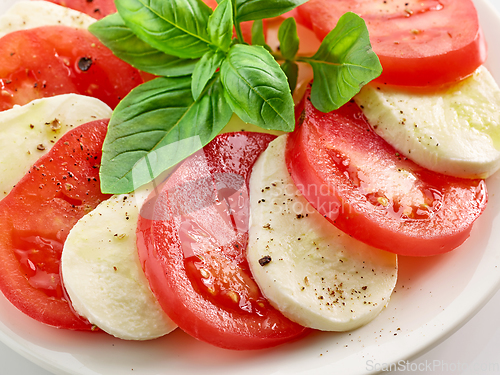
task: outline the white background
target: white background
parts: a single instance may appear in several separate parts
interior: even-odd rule
[[[409,373],[422,374],[442,374],[467,375],[500,374],[500,291],[496,294],[484,308],[460,329],[440,344],[422,356],[400,364],[401,371],[397,371],[386,373],[392,375],[400,375]],[[0,375],[18,375],[22,374],[37,375],[49,375],[52,374],[27,360],[0,342]],[[488,0],[493,6],[500,14],[500,0]]]

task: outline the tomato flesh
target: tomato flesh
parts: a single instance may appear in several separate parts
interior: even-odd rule
[[[43,323],[60,328],[79,330],[89,330],[93,326],[74,312],[66,297],[60,276],[60,260],[64,242],[70,230],[79,219],[108,197],[100,193],[99,170],[102,143],[107,129],[107,121],[100,120],[82,125],[66,133],[53,147],[49,152],[38,160],[27,174],[0,203],[0,261],[2,265],[0,272],[0,288],[8,300],[20,310],[29,316]]]
[[[61,26],[48,26],[26,30],[22,30],[10,33],[0,39],[0,110],[10,109],[16,104],[23,105],[35,99],[69,93],[75,93],[95,97],[114,108],[125,95],[132,89],[143,82],[138,70],[120,60],[108,49],[86,30],[77,29]]]
[[[357,105],[351,102],[337,110],[326,114],[315,109],[306,95],[301,108],[302,112],[295,131],[288,138],[286,155],[287,165],[294,181],[308,201],[322,214],[341,230],[372,246],[402,255],[425,256],[447,252],[457,247],[468,237],[473,224],[485,208],[487,201],[486,185],[483,180],[466,180],[443,175],[426,170],[401,155],[381,138],[374,133]]]
[[[261,293],[251,275],[245,254],[248,238],[248,180],[251,169],[258,156],[275,136],[267,134],[251,133],[226,133],[217,137],[201,151],[186,160],[166,182],[158,194],[154,194],[141,212],[138,225],[138,242],[139,255],[152,290],[165,311],[179,327],[194,337],[217,346],[230,349],[256,349],[274,346],[302,335],[307,329],[289,320],[271,306]]]
[[[342,14],[350,11],[360,15],[366,22],[370,35],[370,40],[374,51],[378,56],[383,67],[383,74],[376,80],[385,84],[422,87],[431,85],[438,86],[454,82],[469,76],[486,60],[486,45],[480,28],[476,10],[471,0],[390,0],[385,1],[359,0],[311,0],[298,8],[298,13],[305,26],[311,27],[321,40],[334,28]]]
[[[65,7],[79,11],[97,19],[100,19],[110,14],[118,12],[117,11],[113,0],[45,0]]]

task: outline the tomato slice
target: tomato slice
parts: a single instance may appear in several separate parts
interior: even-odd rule
[[[37,161],[28,173],[0,203],[0,261],[2,265],[0,272],[0,288],[8,300],[20,310],[36,320],[55,327],[78,330],[90,330],[92,326],[73,311],[66,297],[60,278],[60,258],[64,242],[70,230],[79,219],[108,197],[100,193],[99,170],[102,143],[107,129],[107,121],[100,120],[82,125],[68,132],[55,144],[51,150]]]
[[[335,26],[341,15],[350,11],[359,15],[366,21],[373,49],[378,56],[383,67],[383,74],[376,80],[387,84],[420,87],[431,85],[436,86],[457,81],[473,73],[486,59],[486,45],[480,28],[476,10],[471,0],[392,0],[382,1],[360,0],[311,0],[298,8],[298,12],[305,26],[312,28],[320,39],[324,38]]]
[[[23,105],[35,99],[69,93],[74,93],[96,97],[114,108],[123,97],[132,89],[143,82],[138,70],[117,58],[88,31],[61,26],[48,26],[37,28],[17,31],[0,38],[0,110],[5,110],[11,108],[16,104]]]
[[[468,237],[473,224],[485,208],[487,201],[486,185],[483,180],[466,180],[443,175],[424,169],[401,155],[380,137],[373,132],[361,111],[352,101],[336,111],[325,114],[315,109],[311,103],[307,94],[302,104],[303,111],[296,129],[289,137],[287,143],[286,160],[292,178],[306,198],[315,208],[341,230],[366,243],[378,248],[403,255],[424,256],[447,252],[457,247]]]
[[[45,0],[53,3],[85,13],[93,18],[100,19],[110,14],[117,12],[115,5],[113,0]]]
[[[271,306],[261,294],[251,275],[245,254],[248,238],[248,180],[251,168],[259,155],[275,137],[269,134],[251,133],[226,133],[217,137],[201,151],[186,160],[167,181],[159,193],[153,195],[141,212],[138,225],[138,242],[139,255],[152,290],[168,315],[179,327],[194,337],[217,346],[230,349],[256,349],[274,346],[303,334],[307,329],[289,320]]]

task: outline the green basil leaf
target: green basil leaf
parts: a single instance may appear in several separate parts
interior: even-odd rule
[[[192,95],[195,100],[200,96],[206,85],[211,79],[216,71],[220,66],[225,56],[223,52],[219,50],[216,51],[210,50],[202,57],[196,65],[192,77]]]
[[[140,85],[129,93],[116,108],[109,123],[108,132],[104,143],[100,175],[102,192],[117,194],[130,192],[155,178],[165,170],[173,166],[201,148],[213,139],[228,122],[233,112],[225,101],[219,76],[215,76],[209,83],[200,98],[195,102],[191,96],[191,77],[158,78]]]
[[[211,16],[209,17],[208,26],[208,33],[211,39],[212,43],[224,51],[228,51],[232,41],[233,31],[233,11],[231,0],[223,0],[218,5]]]
[[[187,75],[192,74],[197,60],[191,59],[183,59],[175,56],[169,55],[152,47],[135,36],[131,29],[127,27],[119,14],[115,13],[104,18],[90,25],[89,30],[94,35],[119,58],[138,69],[155,75],[171,77]]]
[[[272,53],[272,49],[268,44],[267,46],[265,35],[264,33],[263,22],[262,20],[253,21],[251,33],[252,31],[252,41],[251,41],[253,45],[258,45],[262,46],[267,50]]]
[[[255,124],[265,129],[288,131],[294,130],[294,105],[285,74],[271,55],[262,46],[252,46],[241,44],[237,44],[232,46],[221,67],[221,77],[225,92],[225,96],[232,109],[243,121]]]
[[[284,59],[289,60],[293,60],[298,51],[299,47],[299,38],[297,32],[297,28],[296,23],[294,18],[287,18],[281,25],[278,31],[278,39],[280,43],[280,52]]]
[[[298,66],[294,61],[286,60],[281,66],[281,68],[284,72],[287,77],[290,90],[293,95],[293,93],[297,84],[299,67]]]
[[[287,12],[308,1],[309,0],[272,0],[274,1],[266,0],[232,0],[236,2],[236,21],[241,22],[276,17]]]
[[[297,59],[308,63],[313,67],[314,79],[311,91],[311,101],[316,108],[324,113],[337,109],[346,103],[360,91],[361,87],[381,74],[382,68],[378,58],[371,48],[368,32],[365,22],[360,17],[353,13],[346,13],[339,20],[337,25],[324,39],[315,55],[311,58]]]
[[[178,0],[174,1],[150,0],[116,0],[115,4],[121,16],[127,25],[139,38],[153,47],[168,54],[183,58],[198,58],[208,51],[211,41],[207,31],[208,19],[212,13],[211,9],[200,0]]]

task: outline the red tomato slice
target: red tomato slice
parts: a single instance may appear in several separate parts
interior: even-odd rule
[[[361,0],[311,0],[297,9],[305,25],[311,27],[319,38],[323,39],[335,26],[341,15],[349,11],[356,13],[366,21],[373,49],[380,59],[384,71],[377,81],[393,85],[416,86],[441,85],[462,79],[474,72],[486,59],[486,45],[480,28],[476,10],[471,0],[391,0],[383,1]]]
[[[78,330],[90,330],[92,326],[73,311],[63,289],[60,277],[60,258],[64,242],[70,230],[79,219],[108,197],[100,193],[99,170],[102,143],[107,129],[107,121],[96,121],[79,126],[65,134],[53,147],[49,152],[37,161],[29,172],[0,203],[0,288],[8,300],[20,310],[36,320],[55,327]]]
[[[230,349],[256,349],[274,346],[303,334],[307,329],[290,321],[268,304],[251,276],[245,253],[248,237],[248,180],[251,168],[259,155],[274,137],[268,134],[250,133],[227,133],[219,136],[202,150],[185,161],[168,180],[157,196],[153,196],[141,213],[138,225],[138,242],[139,255],[152,290],[165,311],[179,327],[194,337],[217,346]]]
[[[306,94],[301,121],[288,139],[286,155],[287,165],[295,182],[308,201],[322,214],[341,230],[372,246],[402,255],[425,256],[447,252],[457,247],[468,237],[473,224],[485,208],[487,200],[486,184],[481,180],[467,180],[441,175],[422,168],[401,155],[381,138],[373,132],[359,108],[352,101],[336,111],[325,114],[315,109]]]
[[[0,110],[10,109],[15,104],[23,105],[35,99],[69,93],[74,93],[96,97],[114,108],[123,97],[132,89],[143,82],[142,78],[137,70],[116,57],[92,35],[88,31],[60,26],[48,26],[10,33],[0,39]]]
[[[118,12],[117,11],[113,0],[45,0],[53,3],[85,13],[93,18],[100,19],[110,14]]]

